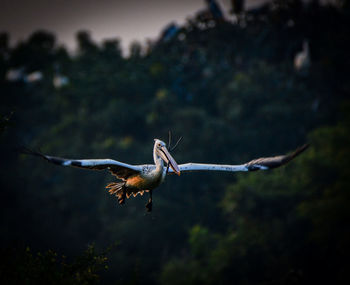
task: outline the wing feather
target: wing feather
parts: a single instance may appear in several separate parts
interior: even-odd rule
[[[294,151],[293,153],[289,154],[270,157],[264,157],[252,160],[246,163],[238,165],[228,165],[214,164],[192,163],[188,163],[179,165],[180,172],[197,171],[228,171],[230,172],[247,171],[266,170],[276,168],[281,166],[287,163],[293,159],[301,153],[306,149],[307,149],[309,145],[305,144]],[[168,169],[168,173],[174,173],[172,169]]]
[[[108,169],[113,175],[117,176],[117,178],[125,180],[130,176],[135,174],[139,174],[142,170],[141,166],[127,164],[111,159],[70,159],[52,156],[45,155],[39,152],[27,149],[23,149],[22,153],[38,156],[46,160],[51,163],[58,165],[65,166],[69,166],[81,168],[86,169],[99,170],[103,170]]]

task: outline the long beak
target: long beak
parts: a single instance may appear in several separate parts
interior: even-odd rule
[[[180,176],[180,170],[176,162],[172,156],[171,155],[166,148],[167,147],[161,147],[159,154],[164,161],[171,167],[176,174]]]

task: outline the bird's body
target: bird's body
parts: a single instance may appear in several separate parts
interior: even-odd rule
[[[164,181],[165,177],[165,171],[159,167],[157,168],[159,169],[155,169],[147,173],[147,172],[142,173],[139,175],[134,175],[130,177],[126,180],[125,186],[128,188],[138,190],[142,190],[146,189],[148,190],[152,190],[158,186]]]
[[[305,71],[310,67],[311,63],[310,56],[309,45],[308,41],[305,40],[303,43],[303,49],[295,55],[294,60],[294,64],[295,70],[300,72]]]
[[[158,187],[165,180],[166,174],[166,168],[162,165],[154,166],[156,165],[143,165],[140,174],[135,174],[130,176],[123,182],[114,182],[107,185],[106,188],[109,189],[109,193],[118,196],[120,204],[124,202],[123,197],[123,190],[125,191],[125,195],[128,199],[132,194],[135,198],[138,194],[143,195],[145,191],[146,193]]]
[[[150,192],[150,198],[146,208],[152,210],[152,191],[160,185],[165,179],[168,173],[175,173],[180,176],[180,172],[199,171],[227,171],[231,172],[244,171],[266,170],[278,167],[287,163],[306,149],[309,145],[304,145],[296,150],[291,154],[255,159],[244,164],[234,165],[207,164],[199,163],[189,163],[178,165],[170,154],[163,141],[155,139],[153,154],[154,164],[142,165],[132,165],[109,159],[68,159],[57,157],[49,156],[29,150],[24,151],[28,154],[39,156],[52,163],[64,166],[70,166],[88,169],[100,170],[107,169],[121,181],[109,183],[106,187],[111,195],[116,195],[120,204],[124,203],[126,198],[139,194],[143,195],[146,192]]]

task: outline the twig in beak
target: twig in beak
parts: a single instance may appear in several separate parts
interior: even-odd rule
[[[176,143],[174,147],[170,149],[170,146],[169,149],[171,151],[175,150],[175,149],[178,145],[180,141],[181,141],[183,137],[181,136]]]
[[[167,150],[168,148],[169,153],[173,151],[177,147],[179,143],[182,139],[183,137],[181,136],[176,143],[174,147],[171,147],[171,132],[169,129],[168,136],[168,145]],[[166,172],[168,175],[168,172],[170,164],[168,160]]]
[[[168,134],[168,148],[170,151],[171,147],[171,132],[169,129]]]

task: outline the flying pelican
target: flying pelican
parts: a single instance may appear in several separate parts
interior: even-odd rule
[[[115,176],[122,181],[110,183],[106,187],[111,195],[117,195],[119,204],[125,204],[125,198],[129,198],[132,194],[134,197],[138,194],[143,195],[145,191],[151,193],[146,207],[148,211],[152,211],[152,190],[159,186],[164,180],[168,173],[174,173],[180,176],[180,172],[197,171],[227,171],[232,172],[266,170],[276,168],[286,164],[306,149],[309,145],[303,145],[290,154],[271,157],[264,157],[252,160],[246,163],[238,165],[205,164],[201,163],[188,163],[178,165],[168,150],[165,143],[158,139],[154,139],[153,156],[154,164],[136,165],[132,165],[109,159],[69,159],[45,155],[41,153],[27,149],[23,151],[24,153],[39,156],[51,163],[63,166],[69,166],[82,168],[86,169],[101,170],[107,169]]]

